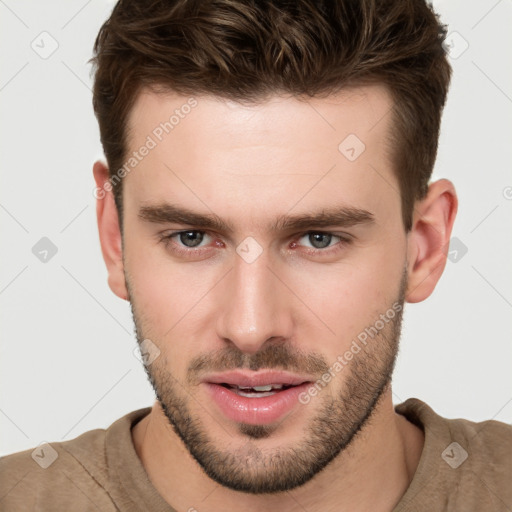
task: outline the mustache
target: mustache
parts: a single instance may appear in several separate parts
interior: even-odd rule
[[[200,380],[201,374],[208,372],[220,372],[238,369],[248,369],[254,371],[262,369],[276,369],[312,375],[321,375],[329,371],[329,366],[321,355],[314,353],[306,354],[283,343],[267,345],[255,354],[244,353],[234,346],[226,347],[220,350],[207,353],[193,359],[188,369],[188,379],[190,384]]]

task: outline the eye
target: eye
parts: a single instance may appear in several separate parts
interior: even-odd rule
[[[174,257],[190,261],[199,261],[203,259],[214,255],[217,250],[225,247],[224,243],[214,235],[201,230],[189,229],[179,231],[163,233],[158,234],[159,241],[164,245],[166,250]]]
[[[332,247],[332,246],[341,241],[347,241],[339,236],[324,232],[311,232],[305,234],[299,239],[299,243],[305,239],[306,243],[302,242],[301,245],[315,249],[319,250]],[[332,241],[334,244],[330,245]]]
[[[175,238],[184,246],[188,248],[193,248],[199,246],[204,239],[207,235],[203,232],[190,230],[192,231],[184,231],[171,235]]]
[[[195,230],[185,230],[166,234],[160,238],[168,247],[173,245],[175,249],[185,251],[188,249],[202,248],[204,246],[203,242],[209,243],[211,237],[203,231]]]

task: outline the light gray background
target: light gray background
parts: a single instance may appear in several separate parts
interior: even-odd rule
[[[153,403],[153,394],[142,367],[132,352],[136,346],[128,304],[115,297],[109,290],[98,241],[91,166],[102,154],[91,102],[90,56],[95,35],[114,3],[103,0],[48,2],[0,0],[0,44],[3,51],[0,80],[1,158],[0,218],[2,238],[2,262],[0,266],[0,304],[2,341],[0,351],[0,454],[33,447],[41,442],[70,439],[91,428],[106,427],[123,414]],[[512,178],[511,171],[512,79],[510,52],[512,45],[512,0],[448,0],[433,2],[454,35],[450,36],[454,77],[445,114],[435,177],[451,178],[457,188],[461,206],[453,234],[467,247],[468,252],[449,264],[434,294],[424,303],[407,306],[399,361],[395,375],[395,402],[414,396],[423,399],[442,415],[480,420],[492,418],[512,423],[511,347],[512,271]],[[32,252],[33,245],[46,236],[59,248],[57,254],[44,264]],[[52,50],[53,38],[59,45],[54,53],[44,60],[30,45],[42,53]]]

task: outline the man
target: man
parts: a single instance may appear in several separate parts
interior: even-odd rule
[[[443,419],[417,398],[392,407],[391,378],[397,352],[404,303],[424,301],[433,291],[443,271],[457,204],[455,189],[447,179],[429,183],[435,159],[441,114],[451,74],[442,46],[445,30],[424,1],[263,1],[219,0],[215,2],[120,0],[96,40],[94,102],[107,162],[94,164],[99,234],[112,292],[130,302],[145,367],[158,399],[152,408],[132,412],[105,430],[93,430],[74,440],[40,448],[55,451],[53,463],[36,465],[32,450],[2,458],[1,510],[35,510],[298,511],[512,510],[512,428],[502,423]]]

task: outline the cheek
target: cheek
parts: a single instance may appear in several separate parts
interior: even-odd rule
[[[185,273],[177,271],[177,266],[170,264],[163,256],[163,248],[146,245],[142,242],[136,243],[130,243],[127,235],[125,246],[125,267],[132,301],[134,305],[136,315],[145,336],[162,345],[162,341],[169,339],[179,321],[186,313],[189,302],[188,297],[194,294],[195,285]]]
[[[137,326],[144,339],[148,339],[157,346],[161,355],[156,362],[161,369],[162,375],[170,372],[182,382],[185,377],[183,363],[194,357],[196,348],[192,340],[198,338],[191,332],[195,325],[190,322],[190,313],[192,300],[188,298],[189,293],[182,283],[171,282],[166,276],[154,271],[142,271],[132,278],[133,294],[131,299],[136,317]]]
[[[341,349],[366,327],[375,323],[379,318],[398,298],[405,260],[399,249],[394,252],[390,250],[367,250],[341,264],[330,266],[317,265],[311,272],[302,272],[295,278],[300,295],[305,304],[318,315],[319,319],[328,327],[326,339],[332,338],[337,350]],[[334,336],[329,336],[329,331],[334,331]],[[318,328],[318,321],[314,324]]]
[[[210,350],[212,346],[204,345],[205,341],[215,339],[212,333],[208,334],[208,330],[213,324],[217,312],[215,308],[220,301],[215,299],[218,289],[215,285],[226,269],[221,265],[207,265],[200,268],[197,264],[177,263],[167,255],[163,246],[157,245],[143,244],[141,238],[131,237],[136,243],[130,243],[128,236],[125,246],[125,264],[134,308],[138,323],[143,335],[157,345],[175,374],[181,373],[183,362],[189,361],[201,351]]]
[[[130,288],[138,310],[143,316],[148,325],[153,329],[160,331],[166,326],[168,330],[173,324],[183,305],[183,293],[186,293],[183,287],[176,275],[172,275],[164,265],[160,268],[152,263],[150,258],[145,258],[143,262],[138,262],[135,256],[126,266],[129,274]]]
[[[175,317],[183,314],[183,310],[188,303],[188,297],[193,297],[204,285],[204,276],[198,272],[194,272],[193,266],[178,263],[171,259],[165,248],[164,243],[159,241],[155,236],[151,236],[141,230],[132,229],[125,237],[124,257],[125,267],[131,284],[131,288],[140,308],[157,319],[166,320],[168,324]]]

